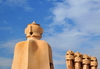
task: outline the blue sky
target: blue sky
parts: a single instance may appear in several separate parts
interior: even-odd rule
[[[99,59],[97,60],[100,61],[100,55],[99,57],[100,47],[100,0],[41,0],[18,0],[0,0],[0,41],[0,69],[10,69],[13,57],[13,54],[14,46],[17,42],[26,40],[24,32],[25,27],[26,29],[27,24],[31,23],[32,21],[36,21],[37,23],[41,25],[41,26],[44,30],[44,32],[42,40],[44,40],[48,42],[51,46],[53,51],[53,58],[55,69],[66,69],[65,62],[65,57],[66,51],[70,50],[69,49],[75,52],[80,52],[84,54],[87,54],[91,56],[95,56]]]

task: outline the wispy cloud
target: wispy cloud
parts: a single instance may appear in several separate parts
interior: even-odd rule
[[[53,34],[50,36],[44,37],[44,41],[45,40],[52,46],[54,53],[55,54],[54,59],[57,58],[57,54],[56,56],[55,52],[62,56],[66,56],[65,55],[60,53],[61,52],[66,53],[67,50],[70,49],[76,52],[78,51],[82,53],[86,53],[92,56],[93,56],[93,54],[97,57],[100,62],[99,56],[100,57],[99,55],[98,55],[100,51],[99,50],[100,46],[98,46],[100,43],[100,18],[99,20],[100,16],[100,1],[98,0],[65,0],[62,2],[58,2],[54,3],[54,7],[49,10],[52,12],[52,15],[48,17],[52,17],[53,22],[49,26],[51,27],[46,31],[50,34],[51,33]],[[65,58],[59,58],[59,60],[63,60]],[[60,51],[54,51],[58,49]],[[91,51],[93,52],[91,55]]]
[[[0,3],[2,3],[2,0],[0,0]]]
[[[79,30],[84,31],[82,32],[95,33],[97,35],[99,35],[100,33],[99,34],[100,26],[99,28],[100,22],[99,24],[100,20],[99,18],[100,18],[99,14],[100,16],[99,10],[100,12],[100,3],[99,5],[100,1],[99,0],[93,1],[95,0],[75,0],[77,1],[69,0],[65,0],[64,2],[60,3],[56,3],[56,5],[53,9],[52,7],[52,12],[54,17],[53,18],[53,26],[54,24],[57,25],[64,24],[68,24],[71,22],[68,22],[69,19],[73,21],[73,24],[69,24],[72,25],[74,24],[74,28],[75,27]]]
[[[5,21],[3,22],[6,24],[9,22]]]
[[[1,53],[0,53],[0,67],[1,69],[6,69],[7,68],[7,69],[9,68],[10,69],[11,68],[12,62],[13,59],[12,58],[8,58],[10,54],[10,55],[14,53],[14,48],[16,43],[25,39],[10,39],[11,40],[5,41],[5,42],[2,41],[2,42],[0,42],[0,51]],[[6,56],[6,58],[2,56]],[[8,57],[7,56],[8,56]],[[11,56],[10,57],[11,57]]]
[[[21,7],[26,11],[30,11],[28,12],[33,11],[33,8],[29,6],[28,0],[7,0],[5,1],[1,1],[3,7],[4,6],[8,6],[12,8],[15,7]]]
[[[12,60],[13,59],[8,58],[0,57],[0,67],[5,67],[3,66],[7,67],[5,66],[10,67],[11,66]]]
[[[11,27],[0,27],[0,30],[11,30]]]
[[[7,41],[2,42],[4,41],[0,42],[0,48],[4,48],[5,49],[4,52],[6,52],[12,54],[16,43],[21,41],[25,39],[20,39],[22,38],[18,39],[11,39]],[[4,51],[2,51],[2,52],[3,52]]]
[[[9,40],[5,42],[3,42],[0,44],[2,48],[3,47],[12,47],[18,42],[22,40],[23,39],[11,39],[13,40]]]

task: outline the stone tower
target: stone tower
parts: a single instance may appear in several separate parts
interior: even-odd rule
[[[18,42],[15,47],[13,61],[12,65],[12,69],[54,69],[52,57],[52,51],[50,46],[46,41],[42,40],[39,39],[42,37],[43,30],[40,26],[40,25],[35,23],[34,21],[33,23],[29,24],[28,25],[26,29],[25,28],[25,32],[27,40],[25,41]]]
[[[90,56],[86,54],[82,55],[82,54],[78,52],[74,53],[74,52],[69,50],[68,52],[67,50],[66,57],[66,63],[67,69],[97,69],[98,64],[97,59],[97,58],[93,56],[94,57],[90,57]]]

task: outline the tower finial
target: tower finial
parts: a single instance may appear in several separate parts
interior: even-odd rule
[[[36,21],[33,21],[32,24],[36,24]]]
[[[40,37],[41,39],[43,31],[43,30],[38,23],[37,25],[35,21],[33,21],[30,25],[29,23],[26,29],[25,28],[25,33],[27,38],[30,37],[28,38],[33,37]]]

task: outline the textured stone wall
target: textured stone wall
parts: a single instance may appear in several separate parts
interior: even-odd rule
[[[88,56],[90,55],[84,54],[84,55],[78,52],[74,53],[74,52],[69,50],[68,52],[67,50],[66,57],[66,63],[67,69],[97,69],[98,64],[97,59],[97,58],[93,56],[93,57]]]

